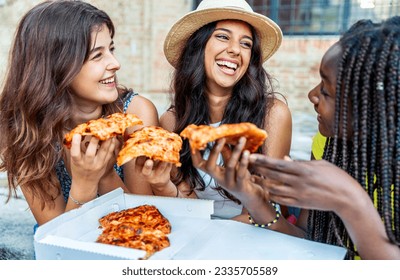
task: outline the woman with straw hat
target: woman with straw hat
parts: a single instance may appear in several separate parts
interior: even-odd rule
[[[251,122],[266,130],[269,136],[265,144],[259,151],[273,157],[281,158],[290,152],[292,125],[291,114],[286,104],[275,97],[270,76],[263,67],[263,63],[275,53],[281,44],[282,34],[277,24],[270,19],[253,11],[251,7],[243,0],[203,0],[196,10],[185,15],[174,24],[167,35],[164,45],[165,57],[175,69],[172,86],[174,92],[172,105],[160,118],[161,125],[168,130],[179,133],[189,124],[206,124],[216,126],[225,123]],[[238,200],[220,187],[211,177],[193,165],[189,145],[185,142],[181,152],[182,166],[177,170],[173,170],[172,182],[163,184],[160,176],[155,176],[155,171],[148,174],[158,181],[152,185],[155,195],[204,198],[215,200],[214,215],[221,218],[229,218],[248,222],[246,212]],[[210,151],[205,150],[204,159]],[[222,156],[220,160],[222,166]]]

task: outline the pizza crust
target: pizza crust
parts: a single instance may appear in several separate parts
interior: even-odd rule
[[[74,134],[91,135],[97,138],[102,141],[104,141],[115,136],[124,134],[126,128],[137,125],[143,125],[142,120],[138,118],[135,114],[121,113],[114,113],[104,118],[100,118],[95,120],[91,120],[85,123],[79,125],[73,129],[68,133],[64,137],[64,144],[67,148],[71,148],[72,138]]]
[[[198,125],[192,124],[187,126],[180,134],[180,136],[189,140],[189,143],[192,149],[200,150],[204,150],[209,142],[213,142],[221,138],[226,138],[226,144],[235,145],[237,144],[239,139],[243,136],[247,139],[245,149],[250,151],[252,153],[256,151],[264,142],[267,137],[267,132],[253,124],[248,122],[242,122],[244,123],[228,124],[223,124],[217,127],[213,127],[208,125]]]

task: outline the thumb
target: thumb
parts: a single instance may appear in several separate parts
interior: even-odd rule
[[[146,176],[150,176],[152,173],[153,168],[154,164],[155,163],[151,160],[150,159],[146,160],[143,166],[142,171],[143,175]]]

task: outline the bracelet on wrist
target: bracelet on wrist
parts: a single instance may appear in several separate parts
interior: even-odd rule
[[[271,204],[275,209],[275,211],[276,215],[274,220],[266,224],[261,224],[255,223],[253,219],[250,214],[248,215],[250,223],[256,227],[267,228],[278,222],[279,219],[281,215],[280,212],[279,207],[276,203],[272,202],[270,202]]]
[[[80,206],[84,204],[85,203],[80,202],[72,197],[70,193],[69,195],[69,199],[70,197],[71,201],[75,203],[75,204]]]

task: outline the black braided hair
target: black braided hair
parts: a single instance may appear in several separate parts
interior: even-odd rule
[[[387,234],[391,242],[400,246],[400,16],[395,16],[379,24],[374,23],[368,20],[362,20],[353,25],[341,38],[339,42],[342,49],[342,57],[339,63],[336,89],[335,136],[327,139],[323,158],[342,168],[357,180],[373,200],[384,223]],[[308,238],[321,242],[346,247],[348,251],[346,258],[351,259],[358,255],[355,247],[339,217],[332,212],[316,211],[310,211],[308,223]],[[354,133],[348,134],[347,129],[350,120]]]

